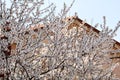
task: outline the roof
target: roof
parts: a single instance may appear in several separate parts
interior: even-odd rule
[[[70,29],[75,25],[79,27],[80,25],[78,24],[82,24],[84,21],[78,17],[76,16],[74,16],[70,17],[64,18],[66,19],[62,21],[67,22],[71,22],[71,20],[75,20],[67,26],[69,31],[69,29]],[[99,33],[101,31],[97,29],[91,25],[87,23],[84,23],[84,27],[85,26],[88,28],[93,30],[94,32]],[[33,31],[39,31],[36,29],[43,29],[45,26],[42,24],[38,25],[34,26],[36,27],[32,27],[30,28],[35,30]],[[119,42],[114,39],[113,40],[115,41],[115,45],[118,45],[116,46],[118,47],[114,46],[117,48],[119,48],[120,50],[120,42]],[[71,28],[71,26],[72,26],[72,27]]]

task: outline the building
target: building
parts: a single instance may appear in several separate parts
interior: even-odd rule
[[[84,27],[86,31],[87,29],[87,31],[89,35],[91,28],[96,35],[97,36],[95,37],[100,36],[96,34],[99,34],[100,32],[100,31],[89,24],[84,22],[84,21],[79,18],[75,16],[72,17],[68,17],[64,19],[66,20],[63,20],[63,21],[68,23],[69,24],[60,31],[62,31],[64,35],[68,36],[70,36],[68,35],[72,33],[73,35],[72,30],[77,29],[78,31],[82,31]],[[114,62],[112,63],[118,63],[118,65],[114,68],[113,73],[117,78],[120,78],[120,52],[118,53],[112,53],[108,54],[109,58]],[[113,50],[120,50],[120,43],[117,41],[113,39],[114,43],[114,46],[110,49]],[[47,39],[46,39],[42,41],[44,42],[42,43],[49,44],[49,40]],[[54,32],[51,31],[49,34],[51,35],[49,36],[54,36],[55,35]],[[40,28],[38,28],[34,29],[37,31],[39,30],[36,30]],[[79,26],[84,26],[82,28]],[[103,66],[106,67],[106,66],[107,65]],[[43,26],[42,29],[44,28]],[[78,37],[80,37],[79,35]]]

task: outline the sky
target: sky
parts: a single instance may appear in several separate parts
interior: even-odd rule
[[[86,20],[86,22],[94,26],[94,25],[98,23],[101,24],[103,23],[103,16],[106,16],[107,27],[108,25],[110,29],[114,29],[118,22],[119,20],[120,22],[120,0],[76,0],[74,4],[68,14],[68,16],[72,16],[76,13],[74,12],[77,12],[79,18],[83,20]],[[49,2],[46,3],[50,4],[51,2],[55,3],[55,4],[57,7],[57,9],[56,9],[59,13],[59,11],[63,6],[64,1],[68,6],[69,6],[72,1],[73,0],[45,0]],[[120,42],[120,27],[119,30],[117,32],[117,37],[116,35],[115,39]]]
[[[103,23],[103,16],[106,16],[107,26],[109,26],[110,29],[114,29],[118,22],[119,20],[120,22],[120,0],[75,0],[75,3],[74,4],[68,13],[67,17],[68,16],[72,16],[76,13],[74,12],[77,12],[79,18],[83,20],[86,20],[86,22],[93,26],[98,23],[101,24]],[[73,0],[45,0],[45,6],[47,6],[51,3],[53,2],[56,5],[57,9],[56,7],[56,12],[61,12],[59,11],[63,8],[63,4],[64,2],[69,6]],[[115,39],[120,42],[120,27],[119,29],[116,34],[118,35],[115,38]],[[10,0],[5,0],[9,3]]]

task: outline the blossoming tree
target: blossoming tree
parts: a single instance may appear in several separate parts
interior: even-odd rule
[[[16,0],[11,0],[11,4],[10,8],[7,8],[6,3],[5,1],[0,0],[0,51],[0,70],[1,68],[0,76],[2,79],[11,80],[113,80],[112,71],[114,69],[115,63],[112,63],[112,61],[107,54],[112,53],[116,53],[120,52],[119,50],[113,50],[111,49],[113,46],[115,42],[112,38],[113,38],[116,31],[120,25],[120,23],[118,23],[117,27],[113,30],[109,30],[107,26],[105,24],[100,27],[102,27],[102,31],[98,33],[94,32],[95,31],[91,28],[88,29],[84,27],[84,22],[78,25],[75,25],[75,28],[69,29],[68,28],[75,20],[78,17],[76,16],[75,15],[75,19],[67,19],[66,16],[67,13],[71,7],[73,5],[74,1],[71,3],[70,7],[66,7],[65,3],[64,6],[60,13],[57,16],[55,13],[55,8],[54,4],[50,4],[48,7],[44,8],[42,7],[44,4],[44,0],[38,0],[34,1],[31,3],[26,0],[22,2],[20,2]],[[107,68],[103,67],[107,64]]]

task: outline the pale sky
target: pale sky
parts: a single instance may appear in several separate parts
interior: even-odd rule
[[[107,21],[107,25],[111,28],[114,29],[116,25],[118,22],[119,20],[120,22],[120,0],[76,0],[74,4],[68,14],[68,16],[72,16],[76,13],[74,12],[77,12],[79,18],[83,20],[84,20],[88,21],[86,22],[94,26],[97,22],[98,23],[102,24],[103,20],[103,16],[106,16]],[[63,6],[64,1],[68,6],[69,6],[72,1],[73,0],[45,0],[45,4],[46,6],[50,4],[52,2],[57,6],[56,11],[57,12],[61,11],[60,10]],[[120,42],[120,27],[119,30],[117,32],[117,37],[116,35],[115,39]],[[5,0],[9,3],[10,0]]]
[[[94,26],[97,22],[98,23],[102,24],[103,20],[103,16],[106,16],[107,22],[107,24],[109,27],[114,29],[116,25],[118,22],[119,20],[120,22],[120,0],[76,0],[73,6],[68,14],[70,16],[74,15],[75,11],[76,12],[78,13],[78,17],[82,19],[87,21],[90,24]],[[71,0],[45,0],[48,1],[48,4],[52,2],[54,2],[57,7],[56,11],[57,9],[57,11],[61,9],[63,5],[63,1],[64,2],[68,5],[73,1]],[[119,30],[117,32],[117,37],[116,35],[115,39],[120,42],[120,27]]]

